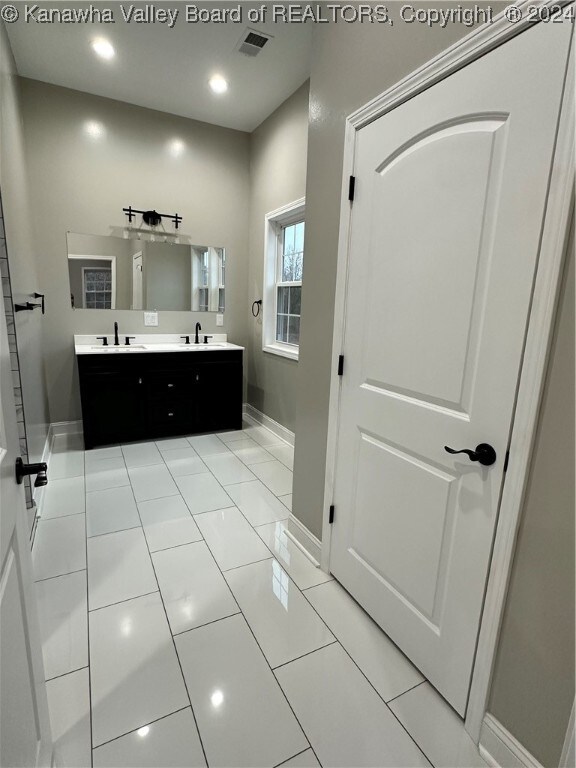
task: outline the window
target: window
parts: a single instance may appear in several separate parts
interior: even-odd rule
[[[84,304],[84,308],[101,309],[112,309],[112,272],[111,268],[106,268],[82,268],[83,282]]]
[[[304,248],[305,216],[305,203],[303,199],[270,213],[266,217],[266,236],[263,307],[263,350],[275,354],[297,360],[299,352],[301,300]]]

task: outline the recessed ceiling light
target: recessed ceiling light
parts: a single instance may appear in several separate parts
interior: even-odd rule
[[[107,39],[103,38],[97,38],[92,41],[91,45],[95,53],[102,58],[108,60],[112,59],[115,55],[115,50],[111,43]]]
[[[186,147],[185,142],[178,138],[176,138],[169,141],[168,146],[168,150],[170,154],[174,157],[178,157],[184,153]]]
[[[228,83],[224,77],[218,74],[211,77],[209,81],[209,85],[211,89],[214,93],[220,94],[226,92],[228,89]]]
[[[84,123],[84,130],[90,137],[94,139],[98,139],[102,138],[105,134],[105,127],[101,122],[93,120],[89,120]]]

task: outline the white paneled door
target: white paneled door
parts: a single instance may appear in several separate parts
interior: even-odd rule
[[[329,568],[460,714],[465,713],[521,363],[571,34],[571,24],[539,24],[389,112],[357,132],[354,161],[356,196],[352,207],[343,349],[345,364],[340,400],[334,524]],[[474,450],[481,443],[491,444],[497,459],[486,466],[463,453],[449,454],[444,447]]]
[[[15,461],[19,455],[19,446],[3,299],[0,295],[0,764],[1,768],[37,768],[51,765],[52,749],[41,647],[32,578],[32,564],[23,485],[17,485],[15,477]]]

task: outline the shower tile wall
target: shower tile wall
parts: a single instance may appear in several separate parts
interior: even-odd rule
[[[26,434],[24,409],[22,397],[22,390],[13,304],[4,223],[1,194],[0,197],[0,270],[5,309],[14,393],[19,438],[20,442],[20,454],[24,462],[28,463],[28,448]],[[29,510],[33,505],[31,482],[29,476],[24,480],[25,488],[26,505]]]

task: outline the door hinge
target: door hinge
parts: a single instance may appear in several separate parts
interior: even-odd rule
[[[354,202],[356,177],[351,175],[349,178],[349,183],[348,200],[352,202],[353,200]]]
[[[504,473],[507,472],[508,465],[509,461],[509,450],[507,450],[505,456],[504,467],[503,469]]]
[[[334,515],[335,509],[334,505],[331,505],[329,509],[329,524],[332,524],[334,521]]]
[[[342,376],[343,375],[344,363],[344,357],[343,355],[339,355],[338,365],[338,369],[337,370],[338,376]]]

